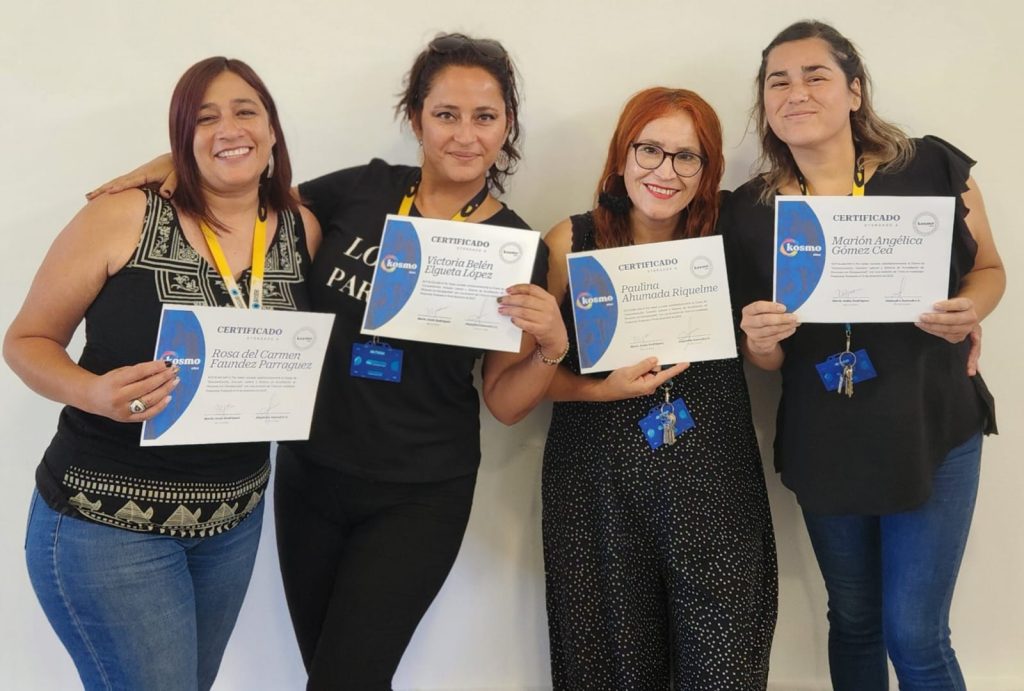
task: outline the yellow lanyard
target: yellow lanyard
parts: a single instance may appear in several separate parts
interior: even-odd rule
[[[488,191],[486,182],[481,190],[454,215],[450,220],[457,221],[464,221],[475,212],[486,199]],[[409,215],[417,193],[420,182],[418,177],[409,187],[402,201],[398,210],[398,215],[405,216]]]
[[[263,285],[265,268],[266,240],[266,218],[262,218],[258,215],[254,225],[249,300],[248,306],[238,286],[215,233],[205,222],[200,221],[200,226],[215,265],[225,284],[234,306],[243,309],[249,308],[258,309],[262,308]]]

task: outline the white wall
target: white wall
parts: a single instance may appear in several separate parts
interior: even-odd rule
[[[987,440],[980,498],[953,611],[954,642],[972,689],[1024,690],[1024,598],[1020,593],[1024,546],[1019,517],[1024,470],[1014,450],[1024,448],[1024,383],[1015,347],[1022,334],[1013,317],[1022,310],[1019,282],[1024,248],[1012,206],[1022,183],[1021,11],[1018,4],[993,0],[838,1],[749,3],[652,0],[644,3],[571,0],[556,2],[337,2],[317,1],[133,2],[52,0],[46,3],[5,2],[0,12],[0,225],[6,268],[0,275],[0,326],[9,323],[51,239],[80,206],[85,190],[167,148],[166,111],[172,86],[188,64],[215,53],[243,58],[256,68],[276,95],[299,181],[379,155],[397,162],[415,162],[414,140],[390,119],[403,72],[424,42],[441,29],[497,37],[512,51],[523,74],[526,157],[507,197],[511,205],[539,229],[588,206],[618,110],[631,92],[655,84],[692,87],[717,107],[726,127],[729,188],[747,178],[756,143],[744,134],[760,50],[779,29],[813,11],[858,41],[875,78],[878,110],[916,135],[936,132],[980,160],[976,170],[1012,285],[999,310],[986,324],[983,368],[998,399],[1003,435]],[[455,570],[413,641],[395,682],[400,689],[540,689],[549,687],[539,520],[539,465],[549,409],[543,408],[512,430],[485,419],[485,455],[471,527]],[[7,450],[0,466],[0,554],[6,555],[0,599],[0,662],[7,689],[74,689],[75,671],[36,605],[22,564],[23,528],[34,468],[54,428],[58,407],[31,394],[2,366],[0,434]],[[774,689],[826,689],[823,590],[792,496],[767,471],[779,546],[781,598],[771,677]],[[254,580],[217,684],[218,689],[300,689],[301,667],[283,603],[268,512],[267,529]],[[764,442],[771,439],[773,380],[761,375],[752,380]]]

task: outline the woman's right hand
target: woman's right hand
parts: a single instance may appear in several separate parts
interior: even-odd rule
[[[787,313],[784,305],[767,301],[759,301],[746,305],[742,310],[740,327],[746,336],[746,348],[751,356],[763,356],[771,354],[782,340],[793,335],[799,325],[799,320],[791,313]]]
[[[86,199],[91,200],[105,193],[114,193],[155,183],[160,185],[159,193],[162,197],[170,199],[177,187],[177,179],[170,153],[159,156],[128,173],[115,178],[107,182],[86,194]]]
[[[671,378],[681,373],[689,367],[689,363],[679,363],[665,369],[658,370],[658,362],[656,358],[650,357],[634,365],[622,367],[611,372],[601,383],[601,400],[612,401],[650,395]]]
[[[94,375],[85,386],[81,407],[88,412],[106,417],[119,422],[135,423],[145,421],[160,413],[171,401],[171,391],[179,384],[178,368],[166,361],[156,360],[118,368],[101,375]],[[141,401],[146,408],[142,413],[132,413],[129,406],[135,400]]]

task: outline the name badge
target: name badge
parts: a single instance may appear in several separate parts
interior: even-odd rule
[[[695,422],[689,412],[683,400],[680,398],[670,403],[666,402],[661,405],[651,409],[648,415],[638,421],[638,425],[651,448],[655,450],[664,445],[672,445],[678,436],[695,426]]]
[[[396,383],[401,381],[403,354],[401,349],[393,348],[387,343],[353,343],[350,367],[350,376],[369,379]]]
[[[865,349],[860,349],[853,352],[846,351],[829,356],[826,360],[815,365],[825,389],[831,392],[835,392],[839,389],[844,370],[848,366],[852,367],[852,383],[854,384],[877,377],[877,373]]]

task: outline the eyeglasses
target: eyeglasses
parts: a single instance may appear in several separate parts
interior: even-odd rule
[[[501,60],[507,60],[508,55],[501,43],[492,39],[474,39],[462,34],[446,34],[436,38],[428,44],[428,50],[440,54],[447,54],[468,47],[484,57]]]
[[[705,157],[692,151],[668,152],[656,144],[639,142],[631,144],[634,152],[637,165],[646,170],[654,170],[661,166],[665,159],[670,156],[674,172],[681,177],[693,177],[699,172],[705,163]]]

